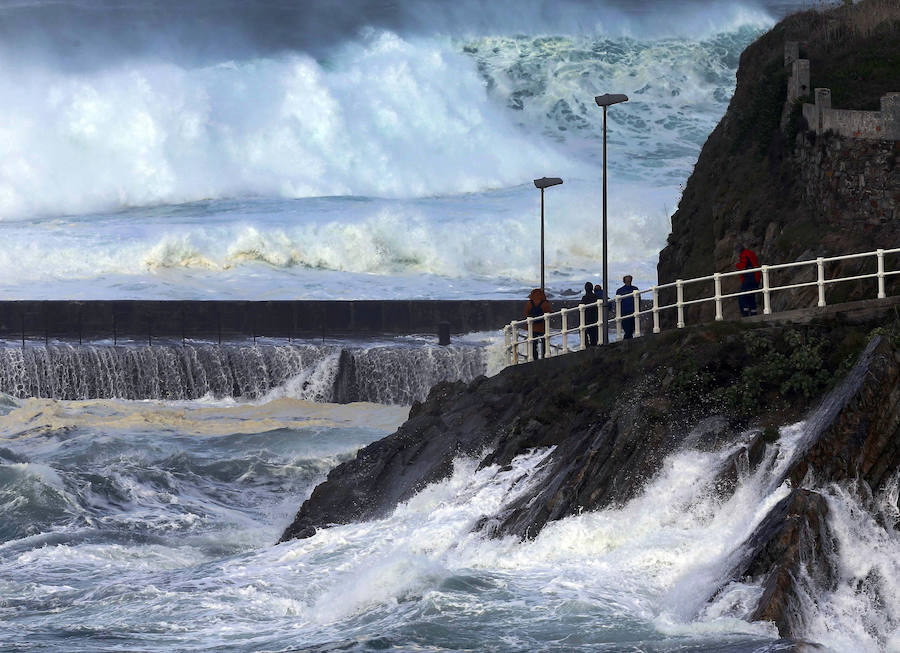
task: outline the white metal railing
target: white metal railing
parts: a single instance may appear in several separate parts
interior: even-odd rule
[[[887,256],[900,253],[900,247],[842,256],[820,257],[811,260],[775,265],[763,265],[758,268],[721,273],[659,285],[631,293],[635,312],[621,315],[621,302],[630,295],[618,295],[608,298],[606,307],[600,299],[594,304],[583,305],[512,322],[504,328],[505,349],[509,365],[534,360],[534,343],[541,341],[546,356],[554,356],[585,349],[587,345],[586,333],[592,328],[600,330],[608,318],[608,310],[615,306],[614,316],[610,321],[615,323],[616,340],[622,340],[624,320],[634,319],[634,337],[642,337],[641,316],[652,316],[652,333],[660,333],[660,312],[675,309],[677,329],[685,327],[685,307],[710,302],[715,303],[715,320],[723,321],[723,304],[725,300],[763,293],[763,314],[768,315],[772,313],[771,295],[775,292],[816,286],[818,291],[817,307],[826,306],[826,287],[832,284],[870,279],[875,279],[876,298],[886,298],[885,278],[900,274],[900,256],[890,270],[885,261]],[[845,276],[826,277],[826,267],[829,263],[852,260],[864,260],[875,257],[875,272]],[[722,280],[755,271],[761,272],[761,284],[757,289],[728,293],[722,293]],[[798,269],[814,271],[815,280],[788,283],[780,286],[772,284],[773,272]],[[684,289],[690,285],[712,282],[713,295],[685,301]],[[660,291],[674,289],[676,302],[668,304],[660,304]],[[598,321],[585,322],[585,310],[597,309]],[[535,333],[535,324],[543,322],[543,333]],[[577,335],[575,346],[571,346],[570,339]],[[641,301],[643,295],[651,295],[649,300]]]

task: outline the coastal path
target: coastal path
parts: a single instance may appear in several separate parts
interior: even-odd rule
[[[605,322],[614,327],[617,342],[623,339],[623,321],[634,319],[634,337],[639,338],[649,332],[658,333],[665,328],[684,328],[689,306],[713,305],[715,321],[724,321],[727,301],[750,295],[762,295],[762,316],[773,315],[777,292],[779,312],[813,312],[826,306],[826,290],[838,284],[871,280],[871,293],[878,301],[887,298],[886,279],[900,273],[900,248],[895,248],[774,265],[764,265],[754,269],[762,274],[760,287],[753,290],[724,292],[722,287],[749,270],[741,270],[676,281],[633,292],[631,297],[623,294],[608,298],[606,304],[600,299],[594,305],[584,304],[535,317],[510,322],[503,330],[506,356],[509,366],[532,361],[534,356],[532,343],[542,340],[547,356],[556,356],[586,349],[588,328],[601,328]],[[621,309],[623,300],[631,298],[636,312],[623,315]],[[598,315],[597,321],[585,321],[585,311],[595,307]],[[543,333],[535,333],[535,323],[544,323]],[[812,299],[816,306],[810,306],[810,292],[802,289],[816,289]],[[701,295],[690,299],[685,299],[688,288],[692,296]],[[775,284],[780,277],[787,281],[781,285]]]

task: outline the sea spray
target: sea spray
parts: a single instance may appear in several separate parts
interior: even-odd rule
[[[548,287],[557,293],[595,279],[599,257],[609,255],[614,279],[631,273],[642,288],[655,282],[655,256],[670,228],[668,219],[700,147],[729,102],[739,52],[773,19],[754,5],[684,4],[673,18],[668,10],[563,3],[547,13],[541,2],[465,9],[428,5],[361,3],[358,11],[318,6],[274,10],[237,3],[226,13],[202,2],[170,12],[127,2],[110,8],[38,2],[0,10],[11,26],[0,49],[0,140],[6,147],[0,174],[0,210],[6,247],[0,249],[0,292],[20,298],[238,298],[519,297],[535,283],[537,199],[530,179],[546,173],[565,177],[565,186],[548,199]],[[591,98],[612,86],[632,99],[610,113],[610,252],[601,252],[601,115]],[[211,25],[223,30],[211,44]]]
[[[825,642],[835,651],[850,650],[872,653],[883,651],[900,652],[900,563],[896,552],[900,551],[900,537],[898,513],[898,479],[896,475],[877,496],[861,496],[857,488],[832,486],[825,490],[829,508],[829,524],[835,536],[836,561],[839,574],[837,588],[823,596],[815,598],[806,605],[809,639]]]
[[[480,522],[543,482],[553,450],[531,450],[506,467],[478,466],[478,459],[458,458],[449,479],[425,487],[382,519],[322,529],[311,538],[271,546],[297,505],[335,464],[402,421],[406,411],[367,404],[340,406],[286,399],[247,403],[206,399],[200,402],[170,402],[15,400],[0,432],[0,486],[5,522],[16,525],[1,545],[0,574],[6,599],[0,611],[8,624],[30,615],[27,627],[1,633],[7,644],[42,635],[51,622],[38,614],[51,608],[54,633],[81,633],[82,650],[104,650],[108,638],[141,638],[144,650],[233,647],[242,650],[373,642],[403,647],[594,650],[609,645],[663,650],[775,651],[783,648],[770,625],[744,621],[760,590],[759,579],[740,579],[717,591],[747,535],[788,489],[779,480],[805,435],[806,422],[787,427],[756,468],[740,475],[734,493],[722,494],[717,475],[741,441],[716,452],[674,451],[641,494],[623,505],[550,522],[534,540],[489,539],[477,528]],[[894,580],[890,538],[859,504],[834,488],[831,502],[849,581],[837,591],[837,608],[820,595],[823,627],[812,613],[809,637],[822,643],[843,642],[857,650],[876,650],[893,636],[891,608],[853,590],[861,579],[889,603]],[[875,501],[896,518],[894,485]],[[852,625],[859,611],[867,611],[868,632]],[[854,552],[863,537],[863,557]]]

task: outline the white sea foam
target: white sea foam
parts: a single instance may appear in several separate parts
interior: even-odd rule
[[[642,287],[655,282],[655,258],[669,230],[668,218],[702,142],[719,118],[732,91],[738,54],[767,20],[757,11],[720,6],[704,13],[686,9],[673,23],[691,26],[657,33],[642,15],[638,24],[617,14],[598,27],[578,18],[584,7],[566,7],[557,33],[528,28],[518,32],[485,29],[496,20],[459,23],[465,13],[434,11],[431,31],[416,25],[416,11],[405,6],[405,28],[359,30],[316,58],[298,48],[254,53],[234,45],[234,56],[198,57],[174,47],[84,64],[22,50],[0,47],[0,141],[6,154],[0,162],[0,219],[7,221],[0,257],[0,290],[10,297],[289,298],[298,295],[327,298],[504,296],[533,286],[539,246],[537,196],[529,180],[540,175],[562,175],[566,185],[547,194],[547,252],[549,287],[558,291],[596,277],[601,251],[600,137],[603,118],[591,96],[610,89],[629,93],[631,101],[610,111],[610,257],[614,279],[630,272]],[[527,24],[537,5],[514,13]],[[88,40],[88,51],[120,47]],[[697,29],[699,15],[715,28]]]
[[[828,490],[829,524],[836,537],[838,580],[837,588],[823,596],[815,597],[806,605],[810,640],[826,642],[831,651],[900,652],[900,560],[897,555],[900,550],[900,516],[898,512],[898,479],[896,475],[874,500],[868,500],[844,487],[832,487]]]
[[[391,33],[376,33],[348,49],[326,67],[299,52],[274,58],[224,62],[198,69],[152,60],[115,64],[103,69],[76,73],[0,59],[0,90],[5,99],[0,136],[6,155],[0,171],[0,217],[14,219],[40,214],[83,213],[123,206],[171,203],[248,194],[277,197],[345,195],[410,196],[471,192],[518,183],[542,163],[563,168],[565,158],[541,148],[503,117],[502,110],[490,103],[469,59],[440,42],[409,42]]]

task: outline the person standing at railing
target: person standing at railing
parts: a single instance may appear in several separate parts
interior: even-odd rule
[[[594,286],[589,281],[584,284],[585,292],[579,304],[588,305],[583,312],[585,325],[592,325],[585,328],[586,347],[596,346],[598,342],[598,314],[597,301],[601,298],[594,294]]]
[[[735,269],[745,271],[741,276],[741,292],[753,291],[758,290],[762,278],[758,258],[755,252],[742,244],[738,244],[735,249],[738,254],[738,261]],[[756,292],[739,295],[738,301],[742,318],[757,314]]]
[[[535,288],[530,292],[528,301],[525,306],[524,316],[527,317],[535,318],[532,324],[532,334],[535,338],[532,343],[532,350],[534,359],[546,357],[546,345],[543,337],[545,333],[545,321],[542,315],[552,312],[552,308],[543,290],[539,288]],[[538,355],[538,345],[540,344],[541,356]]]
[[[632,339],[635,329],[635,317],[624,317],[635,314],[635,305],[633,293],[639,289],[632,285],[633,278],[630,274],[623,277],[624,285],[616,291],[616,295],[622,296],[618,303],[622,318],[621,322],[623,331],[623,339]]]

